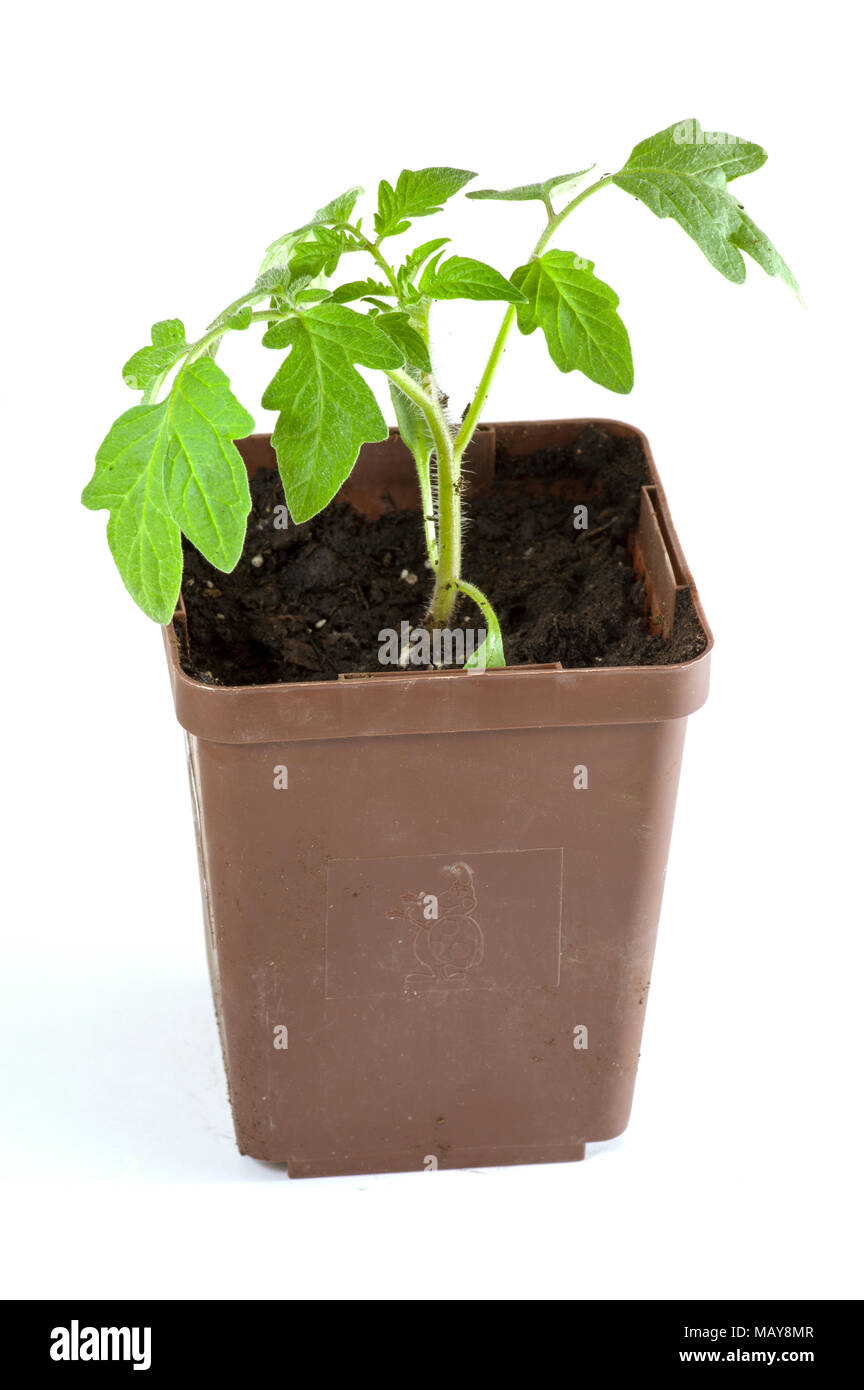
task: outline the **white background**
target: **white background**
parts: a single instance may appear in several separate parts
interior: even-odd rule
[[[17,7],[6,58],[4,273],[6,618],[5,786],[9,815],[2,1001],[4,1277],[10,1295],[385,1299],[816,1298],[860,1296],[861,724],[860,235],[857,41],[850,7],[647,5],[330,4],[85,4]],[[682,233],[612,187],[581,207],[557,243],[589,257],[618,292],[633,342],[637,384],[628,401],[551,367],[540,337],[513,338],[486,417],[618,415],[646,429],[717,641],[711,700],[691,721],[635,1107],[628,1132],[578,1165],[297,1182],[234,1151],[208,992],[181,732],[174,719],[159,633],[127,599],[104,544],[104,518],[78,505],[96,447],[114,417],[133,403],[119,370],[157,318],[178,315],[197,330],[253,278],[264,246],[344,188],[438,162],[480,170],[479,186],[506,186],[597,163],[599,173],[620,167],[636,141],[686,116],[766,145],[769,164],[736,187],[799,276],[808,308],[749,262],[746,286],[726,283]],[[461,203],[447,219],[458,250],[511,270],[538,235],[538,206]],[[445,388],[468,390],[501,311],[475,304],[436,309]],[[248,334],[220,356],[242,400],[255,408],[269,365]]]

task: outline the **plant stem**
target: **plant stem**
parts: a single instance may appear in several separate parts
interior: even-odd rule
[[[454,467],[452,434],[443,412],[437,387],[430,376],[426,389],[402,369],[387,370],[386,375],[422,412],[429,426],[435,448],[438,488],[438,523],[436,581],[428,617],[438,625],[446,624],[455,604],[458,593],[456,582],[460,576],[462,519],[461,515],[459,473]],[[430,558],[435,565],[435,556],[430,548]],[[421,473],[421,494],[424,489],[424,481]],[[429,529],[427,525],[427,549],[429,545]],[[424,517],[426,504],[424,496]]]
[[[224,322],[221,327],[212,327],[205,332],[202,337],[190,346],[184,357],[177,360],[185,365],[198,359],[212,343],[217,342],[231,330]],[[296,316],[297,310],[282,311],[270,309],[251,312],[250,323],[280,321]],[[178,364],[174,363],[154,379],[149,389],[142,397],[142,404],[150,404],[155,401],[168,374]]]
[[[540,238],[533,254],[537,255],[541,253],[558,227],[576,207],[600,189],[611,182],[613,175],[605,175],[575,196],[561,211],[552,218]]]
[[[475,431],[486,402],[492,382],[504,351],[516,314],[516,306],[511,304],[507,308],[473,401],[457,434],[454,444],[454,455],[458,466]],[[598,180],[572,199],[558,214],[553,214],[550,202],[547,208],[549,219],[531,254],[531,260],[542,254],[555,232],[568,215],[583,201],[610,182],[612,176],[608,175]]]
[[[437,532],[437,518],[434,505],[430,464],[432,451],[427,449],[425,440],[412,443],[406,438],[415,461],[419,482],[423,512],[424,534],[429,561],[433,571],[437,571],[439,560]],[[429,346],[429,330],[428,325],[429,301],[420,301],[410,317],[411,324],[421,336],[428,350]],[[423,389],[427,392],[433,380],[431,373],[421,377]]]
[[[352,224],[346,222],[333,224],[334,229],[349,231],[356,237],[361,246],[353,249],[362,249],[369,253],[386,276],[394,294],[399,302],[402,302],[394,272],[380,250],[377,242],[370,241],[360,229]]]
[[[429,559],[433,569],[437,571],[439,563],[439,555],[431,479],[428,461],[424,464],[415,454],[415,461],[420,489],[423,514],[425,542]]]
[[[475,432],[516,316],[516,306],[511,304],[506,311],[482,375],[476,394],[454,441],[441,409],[437,389],[431,382],[428,399],[435,417],[433,436],[435,440],[438,475],[438,524],[439,556],[434,593],[430,605],[428,619],[436,625],[446,624],[450,619],[461,587],[462,483],[461,464],[465,451]],[[605,176],[577,195],[556,215],[550,199],[546,198],[547,223],[533,250],[531,259],[541,255],[562,222],[579,204],[611,181],[611,176]]]
[[[444,415],[437,386],[430,376],[426,391],[437,426],[437,434],[433,432],[436,443],[436,465],[438,492],[438,561],[435,573],[435,586],[427,617],[436,625],[446,625],[454,609],[458,596],[457,582],[461,573],[462,529],[461,485],[461,469],[454,456],[452,433]]]
[[[429,424],[436,450],[452,449],[449,431],[444,421],[443,435],[439,427],[439,418],[433,408],[432,402],[421,385],[402,369],[386,369],[385,374],[421,411]]]
[[[454,446],[455,455],[460,461],[472,438],[487,400],[492,381],[505,349],[507,340],[516,316],[516,306],[510,303],[505,313],[474,398],[457,434]]]
[[[224,337],[227,332],[231,331],[227,325],[223,323],[220,327],[211,328],[192,346],[187,356],[187,361],[193,361],[200,357],[212,343]],[[297,309],[281,310],[269,308],[253,311],[250,316],[250,323],[282,321],[289,318],[297,317],[298,313]]]

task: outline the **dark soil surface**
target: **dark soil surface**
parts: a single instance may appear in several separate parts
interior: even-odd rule
[[[508,665],[558,661],[568,667],[675,664],[698,656],[706,639],[686,593],[679,595],[674,631],[668,641],[649,633],[644,617],[644,589],[633,569],[627,543],[638,522],[640,488],[647,476],[639,441],[617,438],[589,426],[574,444],[526,457],[498,456],[494,489],[467,502],[463,575],[488,595],[500,619]],[[183,591],[188,616],[189,650],[182,658],[187,673],[208,683],[239,685],[335,679],[339,673],[393,670],[379,663],[380,630],[421,624],[432,586],[417,512],[395,510],[370,523],[346,503],[335,504],[306,524],[278,529],[273,520],[284,520],[284,497],[276,470],[262,470],[252,478],[253,505],[243,556],[232,575],[216,571],[193,549],[186,549]],[[458,621],[471,628],[485,626],[475,608],[465,600]],[[574,500],[588,505],[588,530],[574,530]],[[524,493],[529,478],[536,496]]]

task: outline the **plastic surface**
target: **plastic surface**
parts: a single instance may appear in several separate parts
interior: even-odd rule
[[[282,686],[232,688],[207,686],[185,677],[177,661],[183,614],[165,634],[177,714],[187,732],[212,977],[239,1148],[247,1155],[288,1165],[292,1177],[578,1159],[587,1143],[620,1134],[630,1111],[687,716],[706,698],[711,640],[645,443],[652,481],[645,489],[633,556],[645,575],[652,624],[668,631],[678,594],[688,588],[708,639],[703,655],[681,666],[572,670],[541,666],[475,673],[411,673]],[[384,505],[415,504],[412,462],[398,439],[365,449],[344,494],[370,516]],[[474,478],[491,478],[495,437],[520,453],[572,438],[588,421],[490,425],[479,442]],[[262,435],[242,443],[250,470],[273,464],[268,441]],[[639,434],[618,422],[592,421],[607,430]]]

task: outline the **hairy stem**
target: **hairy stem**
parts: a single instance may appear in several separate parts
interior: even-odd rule
[[[428,614],[429,620],[436,625],[446,624],[452,615],[460,589],[465,590],[461,580],[462,492],[462,459],[477,427],[516,315],[516,308],[511,303],[506,311],[482,375],[476,394],[454,441],[441,409],[439,396],[433,382],[429,388],[429,401],[436,419],[435,439],[438,475],[438,523],[439,557],[434,591]],[[574,197],[559,213],[555,213],[550,200],[546,199],[547,223],[532,252],[532,258],[541,255],[562,222],[580,203],[611,181],[611,176],[605,176]]]
[[[439,392],[434,380],[430,376],[426,390],[438,427],[438,435],[432,434],[436,441],[436,462],[438,493],[438,561],[433,595],[429,605],[428,618],[435,626],[446,625],[452,615],[458,596],[457,584],[461,574],[462,528],[461,483],[461,468],[453,453],[452,433],[444,415]]]
[[[429,456],[422,447],[417,451],[411,445],[411,451],[414,457],[419,481],[424,523],[424,534],[428,556],[433,571],[437,571],[439,563],[439,555],[437,521],[434,504]],[[421,302],[411,314],[411,324],[421,336],[428,350],[429,346],[429,302]],[[422,378],[422,386],[428,392],[429,386],[434,384],[433,377],[429,375]]]
[[[437,545],[435,541],[434,524],[424,520],[427,548],[436,573],[436,584],[429,614],[437,623],[446,623],[458,595],[452,580],[458,578],[461,559],[461,510],[453,475],[452,435],[444,415],[437,389],[431,380],[426,388],[401,369],[386,371],[387,376],[422,412],[430,429],[435,449],[439,495]],[[418,466],[425,518],[431,516],[432,490],[428,473]],[[440,578],[443,572],[447,582],[441,585]]]
[[[434,410],[432,401],[420,383],[416,381],[403,369],[387,369],[385,374],[420,410],[426,419],[433,437],[436,451],[452,451],[452,441],[448,427],[443,419],[443,413],[439,414]]]
[[[421,503],[423,511],[424,533],[427,552],[433,570],[437,571],[439,563],[439,551],[429,462],[423,460],[415,454],[415,459],[421,496]]]

